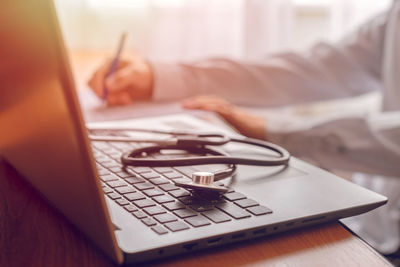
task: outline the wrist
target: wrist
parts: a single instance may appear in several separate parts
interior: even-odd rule
[[[247,112],[239,108],[235,108],[232,112],[233,116],[233,122],[232,122],[241,133],[249,137],[259,139],[266,140],[266,122],[265,118]]]

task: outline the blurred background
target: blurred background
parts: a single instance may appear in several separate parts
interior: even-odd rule
[[[361,24],[378,13],[385,12],[392,0],[213,0],[55,0],[57,10],[69,53],[82,106],[87,120],[107,120],[121,118],[121,113],[131,117],[134,112],[121,108],[115,108],[96,113],[101,102],[88,89],[87,82],[93,73],[105,59],[113,57],[122,31],[129,34],[123,56],[129,56],[136,52],[153,61],[167,61],[172,62],[185,61],[214,56],[245,60],[259,59],[267,54],[290,50],[300,52],[305,50],[318,41],[334,42],[355,30]],[[263,114],[279,114],[279,118],[286,116],[282,121],[300,124],[305,120],[309,121],[311,117],[343,116],[348,115],[374,113],[380,110],[380,93],[374,92],[369,94],[352,98],[320,102],[273,110],[251,110]],[[112,115],[106,116],[106,111]]]
[[[257,58],[269,53],[287,50],[302,51],[318,40],[334,41],[352,30],[369,17],[387,8],[391,1],[386,0],[228,0],[82,0],[56,0],[57,7],[68,48],[73,51],[114,50],[122,31],[129,32],[128,50],[135,50],[151,59],[167,61],[188,60],[209,56],[227,56],[233,58],[248,59]]]
[[[385,12],[392,0],[207,0],[55,0],[63,34],[67,44],[77,86],[80,92],[81,103],[84,110],[95,110],[100,103],[88,90],[87,82],[93,73],[105,59],[113,57],[122,32],[128,32],[128,37],[123,56],[129,56],[136,52],[153,61],[166,61],[170,62],[185,61],[214,56],[245,60],[259,59],[267,54],[290,50],[300,52],[305,50],[318,41],[334,42],[355,30],[361,24],[378,13]],[[279,119],[287,113],[286,121],[294,121],[300,123],[313,117],[340,116],[344,115],[374,113],[380,109],[380,94],[375,92],[349,99],[294,106],[286,110],[278,109]],[[129,117],[133,112],[119,108],[113,108],[119,116],[105,116],[104,112],[97,115],[86,115],[89,120],[103,120],[119,118],[122,113]],[[265,109],[252,111],[265,113]]]

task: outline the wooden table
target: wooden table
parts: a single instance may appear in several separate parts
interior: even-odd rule
[[[44,201],[37,192],[19,176],[15,170],[3,161],[0,162],[0,266],[110,266],[115,265],[81,233],[75,228],[58,212]],[[364,242],[349,232],[337,222],[321,225],[251,241],[238,243],[220,248],[199,252],[184,256],[175,257],[150,264],[164,266],[241,266],[245,265],[262,266],[390,266],[388,262]]]

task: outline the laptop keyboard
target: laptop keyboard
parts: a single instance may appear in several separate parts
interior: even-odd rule
[[[139,143],[105,142],[93,141],[92,146],[103,190],[106,196],[114,201],[159,235],[201,227],[205,227],[217,223],[227,223],[233,220],[249,219],[254,216],[261,216],[273,213],[270,209],[261,205],[254,200],[248,198],[244,195],[231,189],[226,194],[203,195],[175,186],[173,181],[191,181],[190,176],[194,169],[190,167],[130,167],[124,169],[120,160],[121,153],[139,147]]]

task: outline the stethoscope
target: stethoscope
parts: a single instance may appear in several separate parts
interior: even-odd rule
[[[115,131],[119,133],[124,132],[138,132],[167,135],[169,136],[165,138],[141,139],[125,136],[106,135],[106,136],[88,134],[91,141],[99,141],[128,142],[150,143],[150,145],[137,148],[122,154],[121,161],[125,168],[130,166],[141,167],[139,166],[152,167],[169,167],[198,165],[219,164],[227,164],[228,168],[212,172],[193,172],[191,182],[175,182],[175,186],[196,190],[220,192],[222,193],[228,191],[228,187],[214,184],[214,182],[230,177],[234,176],[236,172],[236,165],[269,166],[279,166],[288,164],[290,157],[289,152],[283,148],[275,144],[268,142],[250,138],[233,138],[222,134],[212,133],[197,134],[195,133],[128,128],[109,129],[94,128],[89,130],[106,131],[106,132]],[[276,152],[280,156],[260,159],[258,158],[245,158],[232,156],[216,147],[228,144],[233,142],[250,145]],[[198,156],[166,158],[157,158],[152,156],[165,150],[181,150]]]

